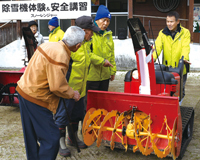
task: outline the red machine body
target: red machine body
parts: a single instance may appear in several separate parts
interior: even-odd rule
[[[178,132],[180,136],[179,139],[180,140],[178,145],[179,147],[177,152],[177,156],[179,155],[180,151],[182,135],[182,124],[180,111],[179,104],[178,98],[174,97],[163,96],[149,95],[144,95],[129,93],[112,92],[94,91],[89,91],[88,94],[87,111],[91,108],[100,109],[106,109],[109,113],[113,110],[118,110],[116,111],[122,112],[130,110],[133,106],[138,108],[136,109],[143,112],[144,112],[148,115],[150,114],[153,122],[151,126],[152,128],[152,132],[166,134],[166,130],[161,130],[165,116],[166,116],[168,121],[167,121],[170,128],[173,128],[174,122],[177,117],[178,121]],[[169,140],[165,139],[160,139],[159,143],[158,145],[159,149],[164,149],[167,145]],[[103,132],[103,137],[102,135],[103,140],[107,141],[111,141],[111,132]],[[137,145],[136,141],[133,139],[129,139],[128,137],[128,145],[132,146]],[[121,139],[118,137],[116,137],[115,142],[121,143]],[[115,122],[114,118],[113,120],[113,124]]]
[[[187,107],[179,106],[179,102],[182,98],[182,90],[183,56],[180,60],[177,68],[167,67],[163,65],[154,64],[152,53],[152,46],[150,46],[143,26],[138,18],[128,19],[128,24],[134,46],[137,63],[137,68],[127,72],[125,77],[124,90],[125,93],[104,91],[95,91],[89,90],[87,96],[87,112],[83,124],[82,132],[84,141],[87,145],[91,145],[96,140],[97,146],[99,146],[102,140],[105,145],[110,146],[112,150],[114,147],[124,149],[130,149],[134,152],[140,150],[144,155],[148,155],[153,152],[159,157],[161,158],[165,157],[171,153],[174,160],[178,157],[182,158],[187,147],[192,137],[194,117],[194,109],[191,107]]]
[[[177,84],[170,84],[165,86],[165,84],[156,84],[156,77],[154,67],[154,62],[150,61],[148,64],[149,77],[150,85],[150,94],[141,94],[140,92],[141,80],[142,82],[141,74],[142,70],[138,68],[138,70],[135,69],[131,71],[131,77],[128,79],[132,80],[127,83],[125,79],[124,90],[125,93],[96,91],[88,91],[87,104],[87,111],[91,108],[100,109],[104,109],[111,113],[112,110],[116,110],[120,113],[132,109],[132,107],[136,107],[137,111],[140,111],[150,115],[153,122],[151,125],[152,133],[166,134],[167,130],[161,130],[161,128],[165,127],[163,123],[165,117],[167,117],[167,122],[169,127],[173,128],[174,123],[177,123],[177,132],[179,141],[176,145],[178,146],[176,151],[177,157],[180,153],[182,136],[182,123],[180,110],[179,103],[179,91],[180,83],[178,83],[180,80],[180,76],[176,73],[171,73],[177,80]],[[160,149],[165,149],[168,143],[168,139],[160,139],[156,146]],[[107,141],[111,141],[111,137],[112,133],[110,132],[103,132],[103,140]],[[133,146],[137,145],[136,140],[127,138],[128,145]],[[132,75],[134,71],[138,73],[138,77],[136,80]],[[122,141],[118,136],[114,141],[119,143]],[[177,95],[169,96],[173,93],[177,93]],[[115,121],[113,118],[113,124]],[[139,63],[139,59],[137,57],[138,61]],[[138,56],[138,53],[135,54]],[[106,124],[109,126],[109,123]]]

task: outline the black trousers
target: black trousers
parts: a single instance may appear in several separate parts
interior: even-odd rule
[[[108,91],[109,85],[109,79],[101,81],[87,81],[86,91],[85,102],[85,110],[86,112],[87,100],[87,94],[88,90],[95,90],[104,91]]]
[[[101,81],[87,81],[87,84],[86,91],[91,90],[107,91],[108,91],[109,83],[109,79]]]

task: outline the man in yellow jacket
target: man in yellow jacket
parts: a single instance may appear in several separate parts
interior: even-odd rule
[[[58,18],[57,17],[53,17],[48,23],[48,27],[50,32],[49,37],[49,42],[57,42],[63,39],[64,33],[62,29],[60,27],[58,22]]]
[[[172,11],[167,14],[166,22],[167,26],[162,30],[160,31],[155,43],[155,49],[156,49],[153,54],[153,57],[155,61],[160,54],[162,50],[163,52],[163,64],[167,66],[178,67],[179,60],[180,60],[183,55],[184,57],[184,64],[185,62],[183,73],[183,98],[185,95],[185,85],[187,78],[187,72],[189,72],[189,64],[192,64],[189,62],[190,44],[190,34],[189,30],[181,26],[179,18],[179,14],[175,11]]]
[[[59,139],[60,137],[59,130],[53,119],[53,114],[55,114],[59,103],[60,97],[68,99],[73,99],[77,101],[80,99],[80,95],[78,91],[73,90],[68,84],[66,79],[66,75],[70,58],[71,51],[76,52],[81,45],[84,39],[85,33],[82,29],[76,26],[72,26],[66,31],[62,41],[56,42],[49,42],[41,44],[37,49],[31,59],[28,66],[20,79],[17,83],[18,85],[16,89],[19,94],[18,95],[21,117],[24,136],[24,140],[26,149],[27,159],[33,159],[37,160],[41,159],[55,160],[58,152],[59,146]],[[37,145],[39,141],[40,145]]]
[[[74,99],[65,99],[65,102],[67,106],[69,112],[73,130],[75,133],[79,148],[83,149],[88,147],[83,143],[85,142],[80,141],[77,135],[79,121],[82,121],[84,117],[84,108],[85,110],[84,103],[84,98],[86,94],[86,86],[89,64],[90,66],[90,59],[89,55],[93,53],[91,53],[91,47],[90,49],[91,44],[90,40],[93,34],[93,30],[95,32],[101,31],[98,27],[94,25],[92,18],[88,16],[81,16],[75,20],[75,25],[82,28],[85,32],[85,35],[84,40],[82,46],[76,51],[78,52],[72,52],[71,57],[69,69],[67,75],[67,79],[69,83],[69,86],[73,88],[75,90],[79,91],[80,95],[80,100],[77,102],[74,101]],[[69,128],[69,123],[63,102],[61,100],[55,116],[55,122],[58,126],[60,131],[60,143],[59,154],[62,156],[66,157],[71,155],[70,151],[67,147],[65,143],[66,130],[66,126],[67,126],[68,132],[67,144],[73,146],[75,146],[75,141],[73,137],[73,134],[70,127]]]

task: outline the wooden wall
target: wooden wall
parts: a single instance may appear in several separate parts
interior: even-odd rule
[[[18,38],[17,35],[17,27],[16,22],[12,23],[9,23],[4,26],[5,27],[0,28],[0,48],[1,48],[17,39]],[[28,24],[28,23],[21,23],[21,28],[29,25]],[[2,24],[4,23],[0,23],[0,26],[4,25]]]
[[[153,3],[153,0],[146,0],[146,2],[136,2],[136,0],[133,0],[133,15],[140,15],[153,16],[166,18],[167,13],[163,13],[157,10]],[[148,26],[149,20],[151,21],[151,25],[153,30],[154,38],[156,38],[157,37],[160,30],[166,27],[166,19],[145,18],[144,18],[144,26],[146,31],[149,32],[149,24]],[[175,10],[180,14],[180,18],[183,19],[188,19],[189,13],[189,8],[187,5],[187,0],[181,0],[179,5]],[[188,28],[188,21],[181,21],[181,25],[184,27]],[[150,37],[149,37],[149,33],[148,36],[149,38],[152,38],[152,34],[150,34]],[[142,23],[143,23],[143,18],[140,18]]]

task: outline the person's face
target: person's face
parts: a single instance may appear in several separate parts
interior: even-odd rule
[[[30,25],[30,28],[34,35],[37,31],[37,26],[36,25],[32,25],[31,27]]]
[[[178,23],[179,25],[180,20],[175,21],[177,20],[176,19],[173,15],[172,17],[167,16],[166,21],[167,26],[170,31],[175,31],[177,28]]]
[[[93,35],[93,31],[90,29],[83,29],[85,32],[85,38],[84,36],[85,41],[89,41]]]
[[[55,27],[56,26],[48,25],[49,30],[52,31]]]
[[[102,18],[96,21],[96,22],[98,26],[102,31],[106,30],[110,23],[110,19],[108,18]]]

